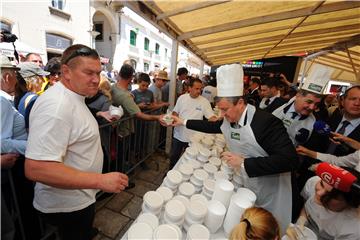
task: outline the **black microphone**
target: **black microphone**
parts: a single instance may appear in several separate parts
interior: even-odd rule
[[[324,122],[320,120],[319,120],[315,121],[315,122],[313,126],[314,131],[321,135],[326,136],[330,136],[331,132],[331,129],[329,125]]]
[[[300,129],[299,129],[295,136],[295,140],[300,144],[301,144],[305,143],[308,139],[310,134],[310,131],[308,129],[302,128]]]
[[[330,126],[323,121],[319,120],[316,120],[313,126],[313,130],[320,135],[328,137],[332,138],[331,137],[331,130]],[[344,142],[340,140],[335,140],[338,141],[340,143],[338,147],[342,148],[342,151],[348,151],[352,148],[349,145]]]

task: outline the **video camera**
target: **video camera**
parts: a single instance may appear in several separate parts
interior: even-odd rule
[[[3,30],[2,32],[1,30],[2,37],[2,41],[5,42],[11,43],[15,42],[18,38],[15,34],[13,34],[8,31]]]

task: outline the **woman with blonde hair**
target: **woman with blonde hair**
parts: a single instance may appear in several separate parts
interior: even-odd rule
[[[235,226],[232,231],[230,235],[230,240],[245,240],[249,239],[256,240],[280,240],[280,229],[277,221],[272,214],[268,211],[262,208],[257,207],[253,207],[246,210],[242,216],[240,223]]]

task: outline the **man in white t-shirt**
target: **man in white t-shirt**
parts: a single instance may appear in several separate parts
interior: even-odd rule
[[[25,174],[31,180],[36,182],[33,205],[39,212],[41,218],[46,223],[57,227],[61,239],[92,239],[92,225],[95,214],[95,195],[99,189],[105,192],[121,192],[128,184],[128,177],[124,174],[117,172],[102,174],[103,154],[100,141],[98,125],[85,103],[85,97],[95,95],[98,90],[101,68],[99,55],[95,50],[83,45],[78,44],[69,47],[64,51],[61,61],[61,80],[38,98],[32,109],[30,117],[30,125],[25,165]]]
[[[172,114],[186,119],[197,119],[202,120],[204,117],[210,120],[216,120],[216,116],[214,114],[210,105],[209,101],[200,95],[202,86],[202,82],[198,79],[195,79],[190,82],[189,89],[189,93],[181,95],[178,100],[173,110]],[[184,149],[188,146],[189,139],[195,131],[187,128],[183,126],[176,126],[174,129],[174,133],[171,151],[170,154],[170,169],[174,167]]]

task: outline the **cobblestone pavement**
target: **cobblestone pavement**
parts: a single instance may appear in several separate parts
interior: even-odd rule
[[[134,188],[124,191],[118,194],[114,194],[101,200],[98,200],[96,204],[96,214],[94,222],[94,226],[99,229],[99,234],[92,240],[116,240],[121,239],[124,234],[128,229],[141,211],[142,199],[143,196],[147,191],[154,190],[160,185],[168,169],[169,163],[167,158],[164,152],[158,151],[153,154],[146,162],[150,169],[148,170],[142,170],[141,167],[137,168],[133,178],[136,184]]]

